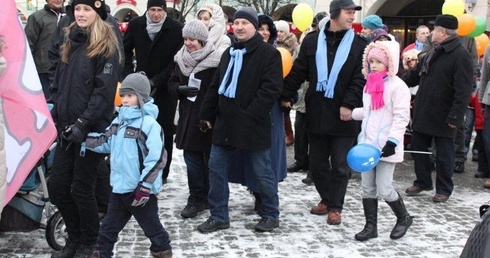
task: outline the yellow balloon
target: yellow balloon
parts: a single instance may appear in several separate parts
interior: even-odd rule
[[[442,14],[448,14],[458,17],[464,14],[465,7],[464,5],[464,1],[462,0],[446,0],[442,7]]]
[[[313,20],[314,14],[313,9],[308,5],[304,3],[300,3],[293,9],[292,16],[293,22],[296,27],[301,31],[305,31],[306,29],[310,27]]]

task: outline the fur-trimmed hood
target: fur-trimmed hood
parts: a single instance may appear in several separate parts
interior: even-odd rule
[[[370,72],[369,67],[369,63],[367,59],[367,56],[370,50],[374,48],[379,48],[387,54],[388,60],[388,76],[394,76],[398,73],[400,51],[398,42],[394,41],[378,41],[369,44],[365,49],[363,57],[363,67],[362,72],[366,79]]]
[[[222,35],[223,36],[226,32],[226,21],[224,17],[224,13],[222,9],[219,5],[213,4],[206,4],[205,6],[201,7],[201,8],[197,13],[196,18],[198,18],[199,13],[202,11],[212,11],[211,16],[208,27],[209,35],[208,39],[214,43],[218,42]]]
[[[269,44],[273,44],[276,41],[277,37],[277,30],[273,21],[271,17],[267,15],[261,14],[262,15],[258,15],[258,27],[260,28],[262,24],[267,24],[269,28],[270,34],[270,36],[268,42]]]

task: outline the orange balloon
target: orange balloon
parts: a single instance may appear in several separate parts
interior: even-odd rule
[[[118,82],[115,96],[114,101],[114,106],[116,106],[116,107],[121,105],[122,103],[122,101],[119,94],[119,90],[121,86],[121,84],[122,83]]]
[[[283,73],[283,77],[286,77],[289,73],[291,71],[293,62],[292,57],[289,51],[286,49],[282,47],[278,47],[277,49],[280,53],[281,54]]]
[[[476,20],[474,16],[470,14],[463,14],[457,18],[458,20],[458,25],[457,34],[460,36],[465,36],[470,34],[476,27]]]
[[[478,56],[483,56],[485,52],[486,47],[490,44],[490,40],[487,35],[483,33],[483,34],[480,35],[474,38],[475,40]]]

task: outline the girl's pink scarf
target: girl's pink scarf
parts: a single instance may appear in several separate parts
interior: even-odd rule
[[[384,78],[387,74],[387,70],[382,72],[370,73],[367,78],[366,86],[365,87],[364,92],[370,94],[371,96],[371,108],[372,110],[376,110],[381,108],[384,106],[384,102],[383,95],[385,86],[384,85]]]

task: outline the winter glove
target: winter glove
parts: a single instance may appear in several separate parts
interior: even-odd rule
[[[89,124],[88,120],[79,117],[75,123],[71,125],[66,127],[64,131],[62,133],[62,139],[63,139],[70,142],[81,143],[83,142],[88,132]]]
[[[179,85],[177,89],[177,92],[181,95],[188,97],[193,97],[198,95],[199,91],[199,89],[195,87],[190,87],[186,85]]]
[[[134,206],[144,206],[149,199],[150,191],[150,189],[142,185],[142,182],[139,182],[137,187],[136,188],[133,193],[134,195],[134,199],[131,205]]]
[[[395,154],[395,150],[396,144],[388,140],[386,143],[387,144],[383,147],[381,157],[387,157],[391,156]]]

